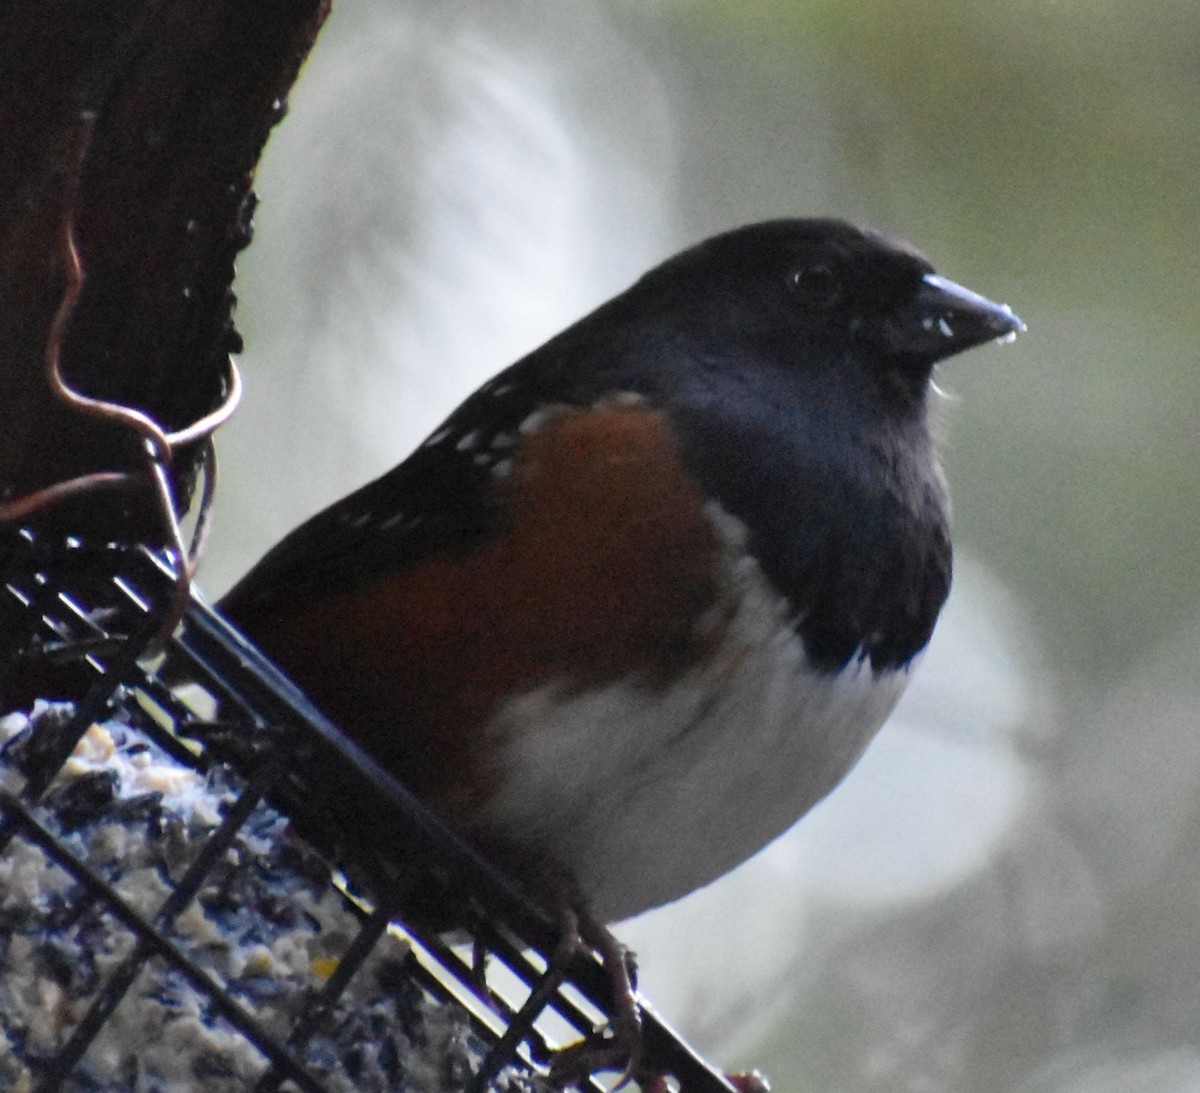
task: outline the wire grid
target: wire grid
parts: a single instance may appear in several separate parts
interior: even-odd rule
[[[461,1006],[489,1053],[467,1087],[482,1093],[501,1069],[513,1064],[543,1075],[554,1044],[590,1035],[612,1015],[610,980],[594,955],[577,950],[556,953],[557,930],[510,882],[326,720],[284,676],[209,608],[193,597],[181,628],[152,669],[141,658],[158,631],[159,605],[169,603],[175,585],[168,565],[144,547],[90,547],[71,541],[46,547],[28,532],[5,532],[0,542],[0,696],[10,669],[31,664],[44,671],[84,667],[90,681],[68,724],[39,746],[38,762],[18,794],[0,788],[0,855],[18,834],[72,876],[87,903],[121,924],[136,940],[132,951],[107,979],[66,1041],[36,1074],[38,1093],[64,1087],[148,960],[180,974],[209,1001],[213,1011],[266,1059],[265,1073],[249,1088],[324,1093],[326,1088],[302,1061],[304,1046],[319,1032],[353,977],[393,923],[414,943],[406,969],[420,989],[450,1006]],[[322,989],[297,1014],[286,1037],[272,1032],[170,936],[170,926],[205,884],[259,803],[267,799],[290,818],[307,841],[345,870],[362,901],[353,903],[360,925]],[[175,759],[198,771],[225,762],[239,773],[239,791],[216,828],[153,916],[142,915],[38,818],[47,790],[89,726],[118,712]],[[669,1077],[685,1093],[730,1093],[733,1087],[642,1003],[645,1070]],[[469,924],[473,956],[406,912],[420,906],[454,910],[455,925]],[[219,721],[206,722],[159,680],[163,674],[196,682],[219,700]],[[479,953],[511,983],[503,993],[487,989],[480,975]],[[605,1087],[593,1074],[581,1087],[599,1091]]]

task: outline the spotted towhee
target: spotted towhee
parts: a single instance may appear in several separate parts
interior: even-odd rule
[[[930,636],[951,582],[948,500],[930,429],[931,371],[942,358],[1024,329],[1012,312],[939,277],[916,251],[858,227],[832,220],[779,220],[730,231],[683,252],[477,390],[401,465],[309,520],[266,555],[219,605],[340,725],[436,809],[503,862],[547,903],[567,898],[605,923],[675,899],[721,876],[790,826],[839,782],[889,715]]]

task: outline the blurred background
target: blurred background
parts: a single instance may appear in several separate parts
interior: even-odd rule
[[[856,218],[916,242],[945,274],[1014,307],[1030,328],[1020,341],[948,362],[938,380],[951,395],[946,463],[956,502],[958,572],[951,603],[913,690],[850,779],[794,831],[722,883],[618,930],[641,954],[644,990],[662,1012],[726,1067],[766,1069],[779,1092],[1172,1093],[1200,1090],[1200,371],[1200,186],[1200,9],[1190,0],[984,3],[672,0],[339,0],[261,167],[257,236],[238,272],[247,402],[221,438],[224,479],[204,584],[215,595],[296,522],[399,460],[476,384],[633,280],[646,267],[704,235],[766,216],[826,214]]]

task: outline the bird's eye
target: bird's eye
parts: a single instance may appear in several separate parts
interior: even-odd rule
[[[837,274],[828,266],[819,264],[793,270],[788,275],[788,285],[793,294],[808,307],[825,308],[832,306],[841,296],[841,287]]]

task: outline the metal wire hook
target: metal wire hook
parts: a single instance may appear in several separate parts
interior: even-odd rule
[[[230,356],[225,397],[220,406],[179,431],[167,432],[152,416],[134,407],[84,394],[68,384],[62,370],[62,351],[67,331],[83,289],[85,275],[74,238],[73,207],[94,123],[94,114],[81,114],[83,126],[69,187],[70,195],[62,222],[60,243],[67,281],[49,328],[44,354],[46,380],[52,392],[64,404],[82,414],[129,429],[141,438],[144,461],[142,472],[98,471],[68,479],[17,498],[0,502],[0,522],[17,522],[67,499],[97,489],[151,486],[164,533],[163,547],[175,571],[177,593],[155,645],[159,644],[176,628],[185,609],[193,577],[208,536],[216,478],[216,458],[211,434],[234,413],[242,394],[241,376]],[[192,543],[185,546],[172,488],[172,465],[179,448],[202,440],[206,444],[200,456],[204,482]]]

